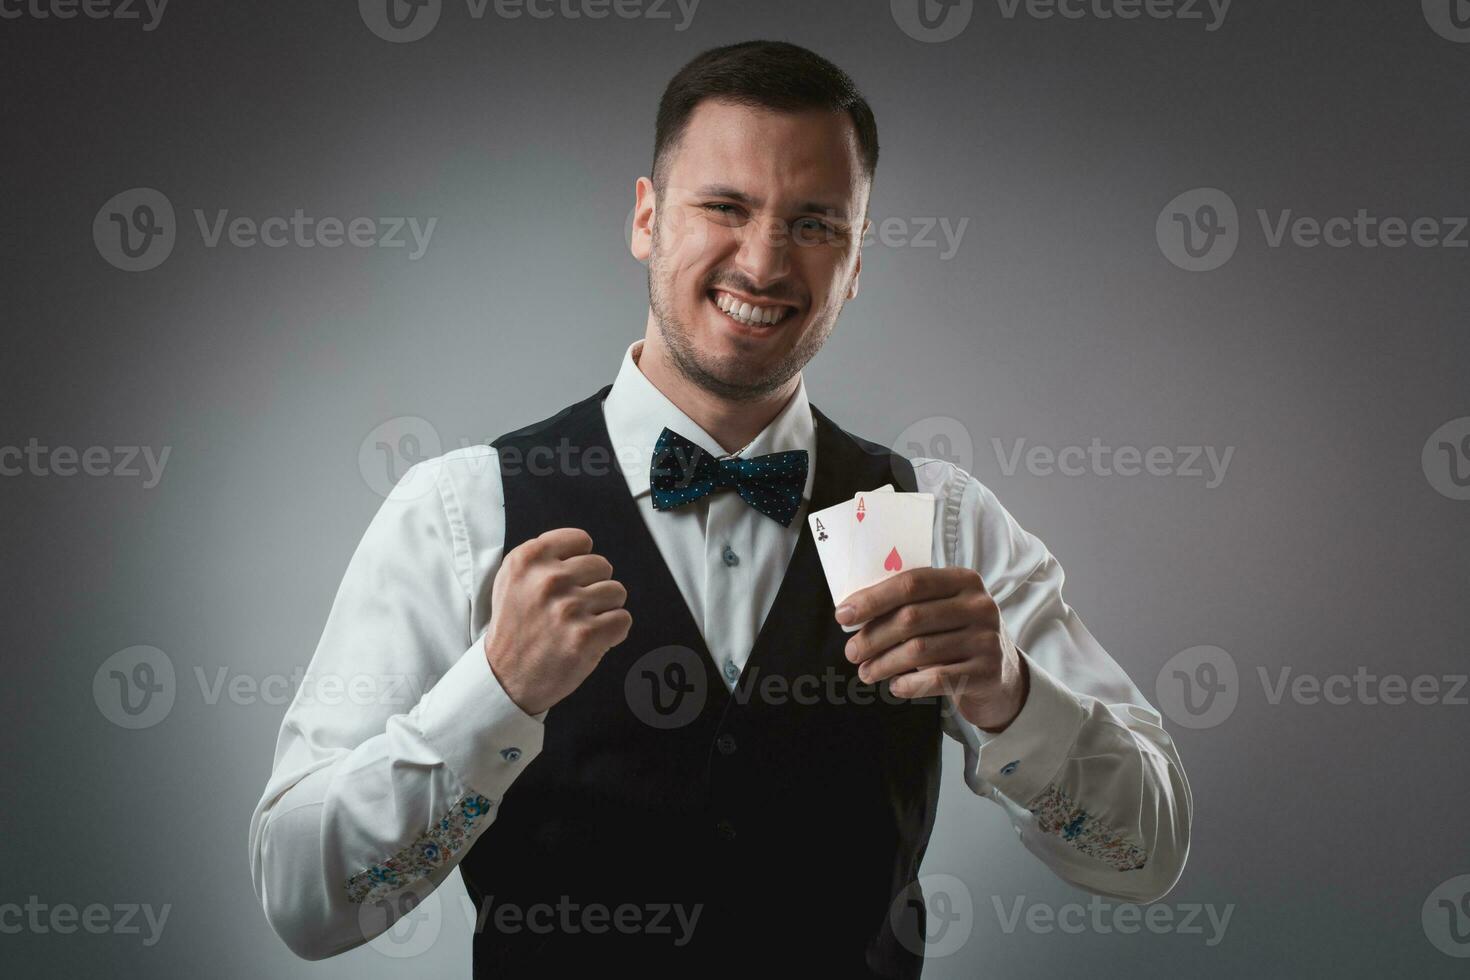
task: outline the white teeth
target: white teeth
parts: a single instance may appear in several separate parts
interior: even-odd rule
[[[773,324],[784,318],[788,311],[787,307],[773,307],[763,308],[737,300],[723,292],[717,292],[715,299],[717,307],[730,316],[742,322],[753,324]]]

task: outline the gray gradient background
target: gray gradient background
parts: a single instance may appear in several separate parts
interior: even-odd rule
[[[884,442],[929,417],[954,416],[974,440],[973,470],[1068,569],[1066,598],[1152,701],[1159,669],[1181,649],[1222,646],[1241,669],[1240,705],[1223,725],[1195,731],[1170,722],[1196,797],[1193,845],[1184,876],[1164,903],[1235,906],[1222,943],[1194,935],[1003,932],[992,904],[1088,902],[1022,849],[999,810],[965,790],[948,740],[942,811],[923,871],[962,878],[976,909],[968,943],[927,967],[925,977],[1464,975],[1425,935],[1420,906],[1441,881],[1469,872],[1466,706],[1269,704],[1256,666],[1318,673],[1464,674],[1470,622],[1465,596],[1470,505],[1435,492],[1419,463],[1429,433],[1469,411],[1466,250],[1267,248],[1253,213],[1466,215],[1470,49],[1431,32],[1417,1],[1322,4],[1237,0],[1221,30],[1176,21],[1008,20],[984,2],[959,38],[930,45],[904,35],[883,3],[702,2],[688,31],[668,20],[472,19],[453,2],[425,40],[390,45],[368,31],[353,4],[175,2],[154,32],[116,21],[0,20],[4,160],[0,444],[172,446],[164,480],[26,475],[0,479],[5,606],[3,902],[172,904],[159,944],[128,935],[0,934],[0,957],[11,975],[378,977],[468,973],[471,937],[449,882],[438,941],[414,959],[363,948],[319,964],[296,960],[272,933],[249,886],[246,824],[267,776],[283,706],[205,702],[194,674],[286,675],[310,658],[346,561],[381,499],[358,466],[359,445],[377,425],[405,415],[429,419],[446,449],[536,420],[608,382],[646,315],[645,271],[626,251],[622,229],[650,156],[656,100],[670,75],[699,49],[757,36],[808,44],[852,73],[874,107],[883,144],[871,216],[970,218],[959,252],[869,245],[860,290],[806,375],[812,401],[852,431]],[[203,247],[191,209],[251,215],[438,216],[428,254],[412,263],[401,250]],[[990,440],[1085,446],[1095,436],[1110,444],[1236,446],[1226,480],[1003,474]],[[1217,272],[1186,273],[1164,259],[1154,219],[1174,195],[1202,185],[1228,190],[1245,222],[1239,251]],[[158,269],[129,275],[102,260],[89,229],[104,200],[136,185],[162,189],[179,213],[179,243]],[[160,647],[178,669],[178,699],[165,721],[139,732],[113,726],[93,703],[92,677],[109,654],[138,643]]]

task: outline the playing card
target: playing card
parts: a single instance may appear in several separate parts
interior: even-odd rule
[[[845,586],[848,557],[848,547],[854,522],[852,516],[856,496],[809,515],[808,520],[833,600],[834,606],[849,593]],[[891,493],[893,488],[891,484],[864,493]]]
[[[844,597],[882,581],[906,569],[932,566],[934,496],[928,493],[872,493],[854,497],[852,531],[847,546],[847,568],[844,578]],[[844,628],[850,632],[862,627],[860,623]]]

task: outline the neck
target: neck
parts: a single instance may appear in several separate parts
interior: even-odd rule
[[[714,439],[727,454],[744,449],[781,412],[797,389],[801,377],[799,373],[779,389],[761,398],[748,401],[733,401],[719,397],[698,386],[676,368],[651,318],[640,349],[634,351],[635,364],[648,380],[667,398]]]

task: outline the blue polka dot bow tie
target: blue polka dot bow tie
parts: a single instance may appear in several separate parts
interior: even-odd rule
[[[650,483],[654,508],[661,511],[678,507],[720,490],[733,489],[754,509],[787,527],[797,512],[806,480],[809,454],[806,450],[793,450],[746,458],[720,459],[674,431],[664,427],[656,444],[651,463]]]

